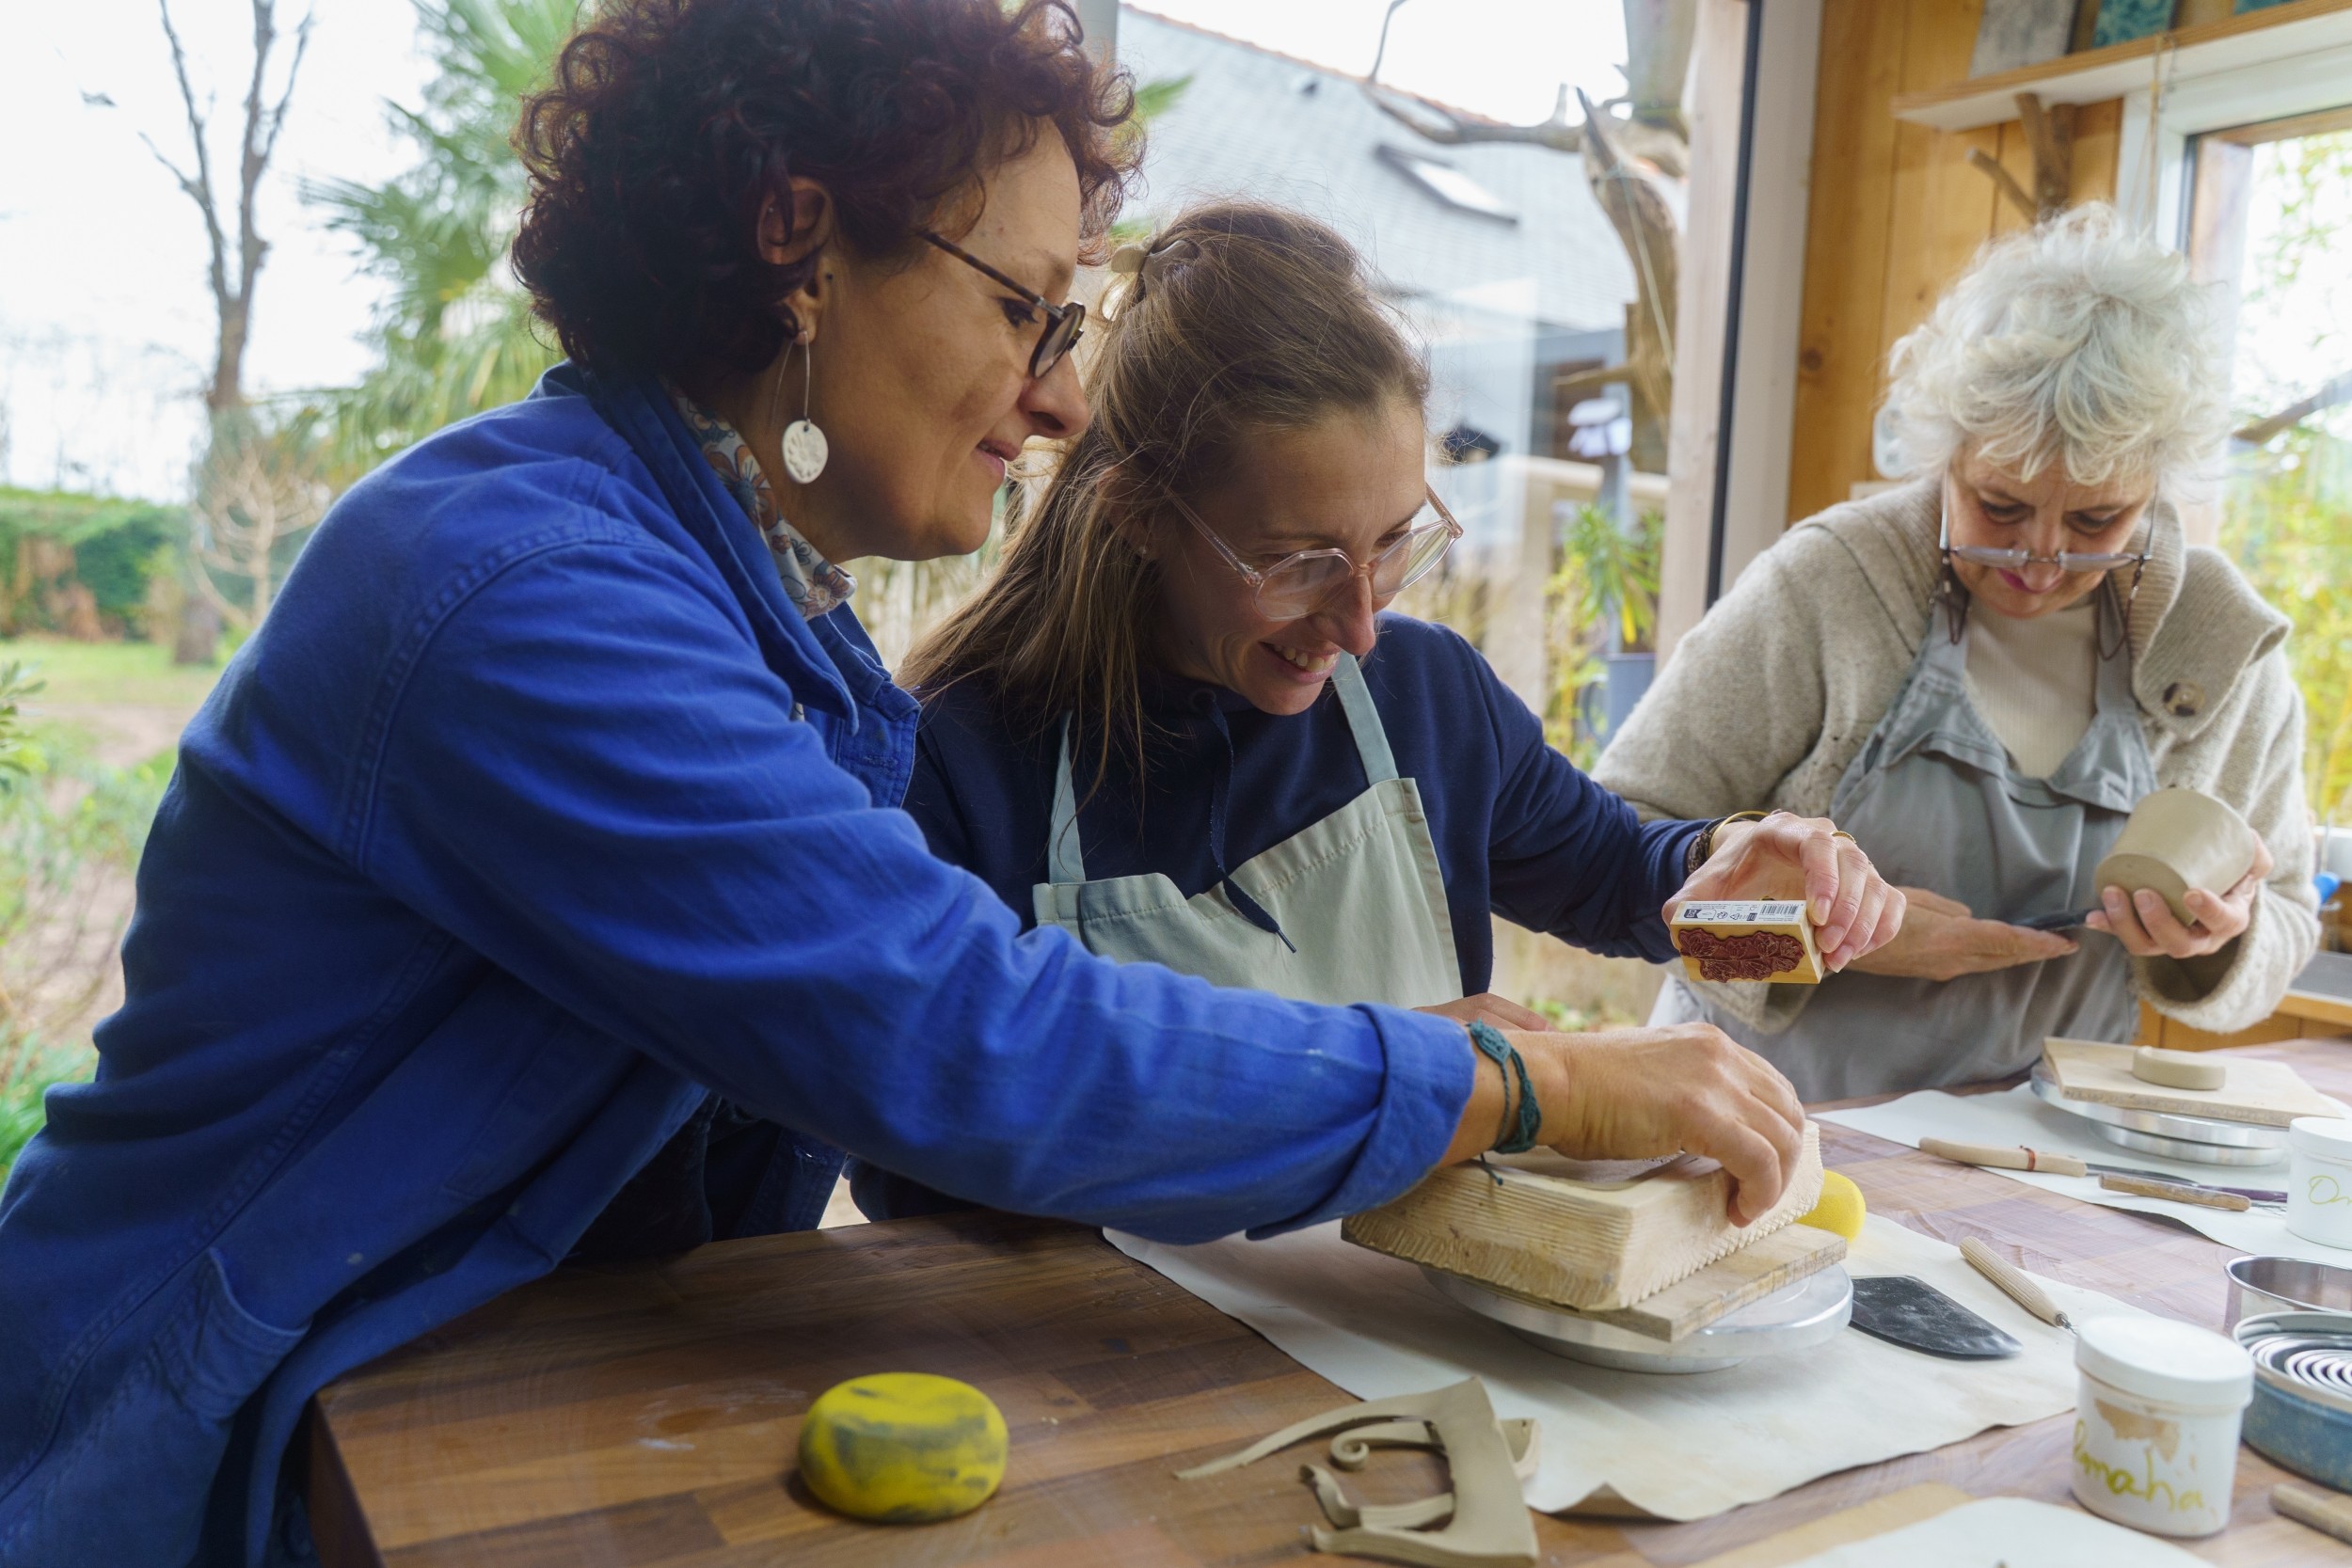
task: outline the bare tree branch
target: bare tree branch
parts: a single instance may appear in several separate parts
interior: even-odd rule
[[[199,207],[206,227],[211,248],[210,282],[217,303],[228,298],[227,243],[219,219],[209,155],[206,115],[200,109],[188,72],[184,48],[171,18],[168,0],[158,0],[163,27],[169,44],[175,75],[185,111],[196,158],[197,176],[193,181],[161,152],[142,132],[141,138]]]
[[[2330,379],[2310,395],[2266,418],[2233,433],[2233,440],[2258,446],[2319,412],[2352,401],[2352,371],[2348,371]]]
[[[1396,12],[1408,0],[1391,0],[1384,15],[1375,59],[1365,80],[1367,85],[1376,82],[1383,63],[1391,23]]]

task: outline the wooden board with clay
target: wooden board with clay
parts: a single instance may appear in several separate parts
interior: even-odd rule
[[[2134,1046],[2051,1037],[2044,1040],[2044,1061],[2058,1086],[2068,1098],[2136,1109],[2283,1128],[2299,1117],[2340,1117],[2341,1108],[2312,1088],[2287,1064],[2243,1058],[2232,1052],[2227,1080],[2221,1088],[2202,1091],[2161,1086],[2136,1077],[2132,1069]]]
[[[1547,1304],[1600,1313],[1630,1307],[1790,1224],[1818,1202],[1822,1179],[1817,1126],[1806,1123],[1799,1164],[1778,1204],[1749,1226],[1735,1228],[1725,1217],[1731,1178],[1715,1163],[1685,1155],[1658,1164],[1581,1163],[1543,1150],[1438,1169],[1403,1196],[1343,1221],[1345,1240]]]
[[[1837,1234],[1813,1227],[1791,1224],[1762,1237],[1693,1274],[1625,1307],[1583,1312],[1487,1284],[1487,1288],[1554,1310],[1588,1318],[1661,1341],[1676,1341],[1749,1305],[1845,1259],[1848,1243]]]

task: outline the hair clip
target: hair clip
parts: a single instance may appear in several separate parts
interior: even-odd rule
[[[1132,276],[1136,280],[1129,288],[1127,297],[1131,300],[1142,297],[1144,283],[1160,281],[1167,265],[1171,262],[1191,261],[1198,253],[1198,247],[1191,239],[1179,238],[1171,240],[1155,240],[1148,245],[1125,245],[1115,251],[1107,264],[1112,274]]]

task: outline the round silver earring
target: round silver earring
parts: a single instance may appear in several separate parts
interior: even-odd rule
[[[830,452],[826,436],[809,417],[813,377],[813,342],[804,340],[802,344],[804,365],[803,415],[786,428],[782,436],[782,453],[786,470],[794,483],[804,485],[813,483],[825,468]]]

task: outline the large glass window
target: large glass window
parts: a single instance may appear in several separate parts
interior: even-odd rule
[[[2233,433],[2220,481],[2218,539],[2265,597],[2295,619],[2287,650],[2307,705],[2306,784],[2312,807],[2326,825],[2352,825],[2352,105],[2344,109],[2208,135],[2196,149],[2190,253],[2201,273],[2217,283],[2231,332]],[[2352,845],[2328,851],[2344,872],[2352,872]]]

